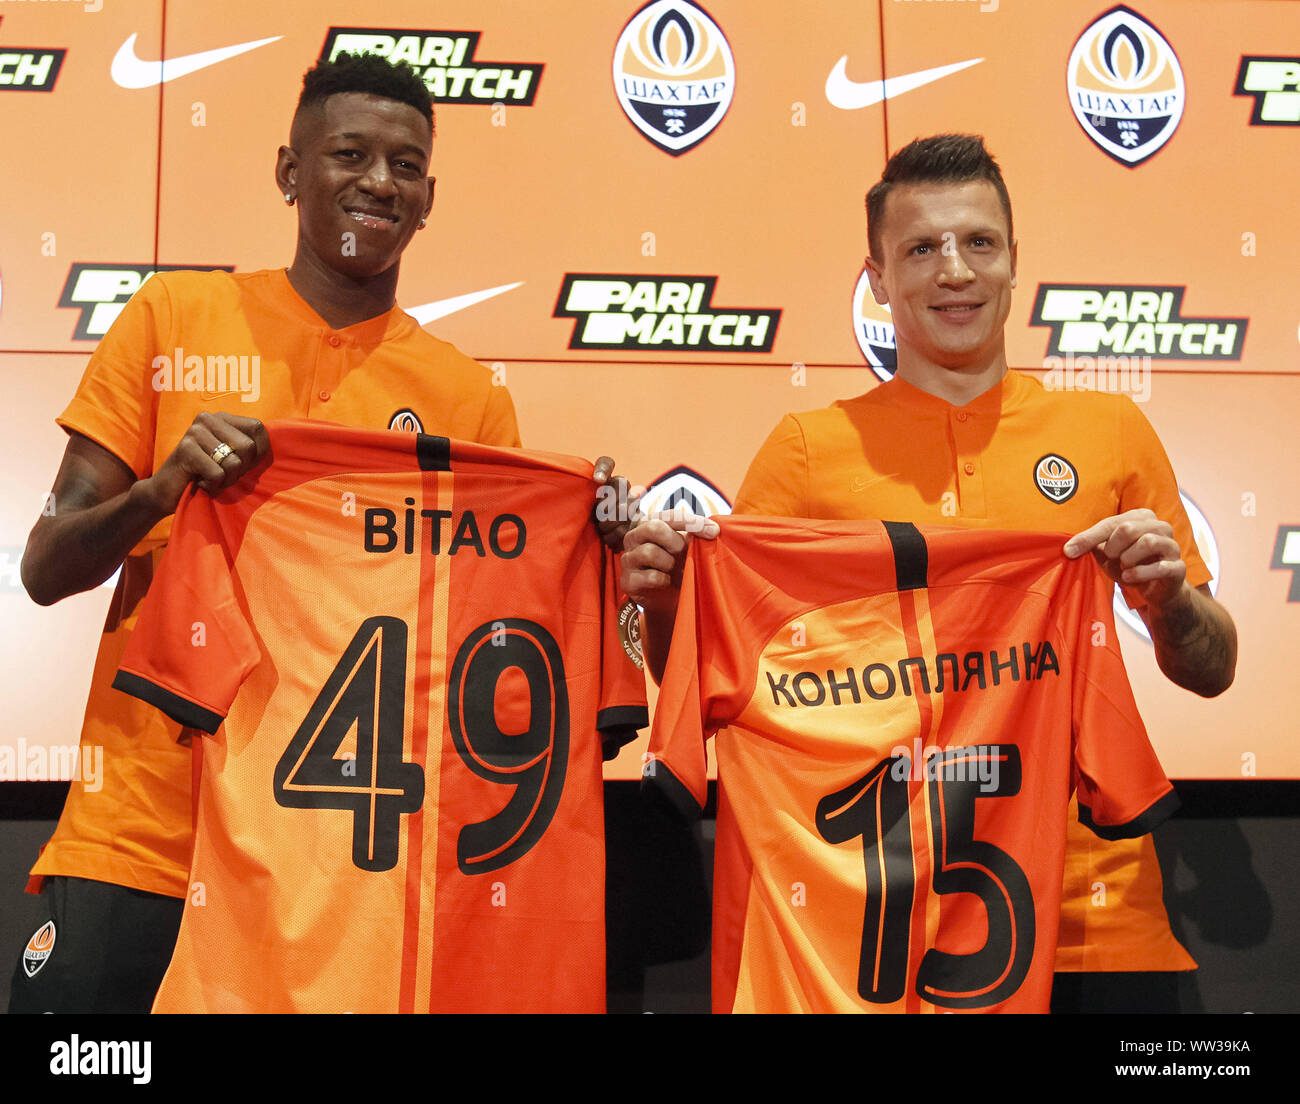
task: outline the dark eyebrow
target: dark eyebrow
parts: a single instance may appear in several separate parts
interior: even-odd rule
[[[342,140],[368,142],[372,139],[371,135],[358,132],[344,132],[334,136],[334,140]],[[395,152],[403,154],[417,154],[422,158],[427,157],[426,151],[419,145],[412,143],[407,143],[398,148]]]
[[[904,239],[900,243],[900,247],[910,247],[920,244],[931,243],[942,240],[944,234],[950,232],[946,230],[938,230],[931,232],[919,233]],[[980,228],[975,228],[964,231],[965,237],[987,237],[1002,240],[1004,236],[999,228],[991,226]]]

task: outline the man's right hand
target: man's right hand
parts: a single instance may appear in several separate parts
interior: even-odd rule
[[[688,510],[679,509],[642,520],[626,533],[621,564],[621,584],[624,592],[644,610],[643,640],[648,666],[656,682],[661,680],[666,664],[681,586],[681,575],[692,536],[713,540],[719,533],[719,525],[710,519],[697,517]]]
[[[21,577],[31,598],[46,606],[67,596],[92,589],[112,575],[130,552],[158,522],[174,513],[184,489],[192,482],[215,495],[253,467],[269,450],[269,439],[260,420],[236,415],[201,412],[157,472],[139,481],[124,460],[90,438],[72,432],[46,508],[31,531],[22,562]]]
[[[157,472],[143,481],[163,517],[174,513],[185,490],[191,482],[209,494],[218,494],[253,468],[269,451],[269,439],[264,425],[259,419],[225,413],[201,412]]]

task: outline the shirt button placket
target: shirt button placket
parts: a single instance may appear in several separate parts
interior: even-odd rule
[[[975,420],[966,410],[954,410],[950,416],[950,427],[956,447],[957,473],[960,515],[969,518],[982,518],[987,516],[984,496],[983,467],[977,437]]]
[[[323,358],[328,367],[323,379],[319,381],[325,385],[319,388],[316,397],[319,402],[326,403],[330,401],[333,396],[331,381],[340,379],[342,375],[341,354],[330,356]],[[342,348],[344,343],[343,338],[335,333],[329,333],[324,340],[328,350],[336,352]]]

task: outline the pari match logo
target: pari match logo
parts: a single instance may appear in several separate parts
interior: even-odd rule
[[[52,92],[67,53],[66,48],[49,48],[6,45],[0,48],[0,91],[19,91]]]
[[[552,317],[576,319],[569,349],[651,349],[659,351],[769,352],[773,345],[782,311],[776,308],[720,307],[712,303],[717,276],[699,276],[566,273]]]
[[[890,380],[896,372],[897,358],[894,328],[889,308],[876,302],[870,288],[868,272],[864,269],[858,280],[853,293],[853,320],[854,334],[861,352],[877,377],[884,381]]]
[[[414,67],[425,82],[435,103],[532,105],[544,66],[540,63],[485,61],[474,58],[482,32],[472,31],[330,27],[321,54],[321,60],[333,60],[340,53],[375,53],[395,63],[404,62]]]
[[[688,0],[653,0],[633,16],[621,33],[614,50],[613,79],[618,101],[629,119],[652,144],[676,157],[697,145],[718,126],[731,104],[735,85],[735,65],[730,46],[720,27],[703,9]]]
[[[1287,603],[1300,603],[1300,525],[1283,524],[1278,527],[1272,559],[1270,565],[1271,570],[1288,570],[1292,572],[1287,598]]]
[[[70,268],[58,305],[62,308],[75,308],[81,312],[72,339],[97,341],[105,335],[130,298],[157,272],[188,270],[234,272],[234,265],[118,264],[74,263]]]
[[[1233,95],[1254,97],[1254,106],[1250,121],[1251,126],[1300,126],[1300,57],[1288,56],[1242,56]]]
[[[1140,355],[1163,360],[1240,360],[1249,319],[1244,317],[1184,317],[1180,311],[1185,288],[1177,285],[1110,285],[1040,284],[1030,319],[1031,326],[1048,326],[1051,330],[1046,356],[1067,356],[1085,354]]]
[[[1067,67],[1067,86],[1071,106],[1083,131],[1100,149],[1121,164],[1132,168],[1147,160],[1170,140],[1182,117],[1187,92],[1183,72],[1173,48],[1156,27],[1132,9],[1119,4],[1098,18],[1081,34],[1070,55]]]

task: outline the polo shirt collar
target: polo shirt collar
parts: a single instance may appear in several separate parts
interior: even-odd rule
[[[998,415],[1023,401],[1026,387],[1032,385],[1028,376],[1010,368],[999,382],[964,405],[959,406],[922,390],[896,376],[882,387],[889,389],[893,402],[921,412],[946,413],[958,409],[974,414]]]
[[[397,305],[387,312],[335,331],[301,296],[292,285],[288,277],[287,269],[276,269],[275,274],[275,287],[286,313],[294,315],[304,324],[316,329],[342,336],[361,344],[375,343],[408,330],[418,324]]]

